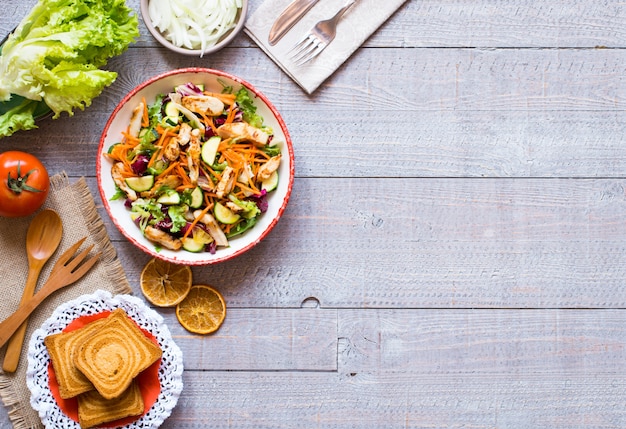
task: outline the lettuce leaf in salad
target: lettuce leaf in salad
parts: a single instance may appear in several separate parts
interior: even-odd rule
[[[243,87],[236,93],[236,101],[238,105],[243,111],[243,117],[246,122],[251,125],[257,128],[262,128],[263,124],[263,118],[256,113],[256,107],[248,91]]]
[[[186,226],[187,222],[184,216],[187,208],[182,206],[172,206],[168,208],[168,214],[172,222],[172,226],[170,230],[171,233],[175,233],[180,231]]]
[[[116,72],[102,70],[108,59],[123,53],[139,34],[137,14],[125,4],[125,0],[40,0],[5,42],[0,53],[0,102],[6,102],[17,96],[45,104],[53,112],[55,120],[65,111],[72,117],[74,108],[83,109],[91,104],[92,99],[96,97],[118,77]],[[26,110],[20,105],[0,114],[0,137],[7,136],[18,130],[35,128],[34,120],[26,119]]]

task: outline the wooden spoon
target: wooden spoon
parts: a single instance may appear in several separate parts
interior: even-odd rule
[[[84,237],[78,241],[63,253],[57,260],[50,274],[50,276],[43,286],[30,298],[25,301],[13,314],[0,323],[0,349],[4,346],[18,329],[46,298],[58,290],[72,284],[83,277],[97,262],[102,252],[99,252],[88,259],[87,258],[94,245],[93,243],[86,249],[79,253],[75,254],[78,249],[88,237]]]
[[[28,276],[20,304],[21,306],[32,297],[41,271],[44,265],[57,249],[61,241],[63,228],[61,219],[55,211],[47,209],[42,211],[33,218],[27,232],[26,241],[26,248],[29,266]],[[7,348],[3,364],[3,370],[10,373],[15,372],[18,365],[28,321],[26,319],[10,339]]]

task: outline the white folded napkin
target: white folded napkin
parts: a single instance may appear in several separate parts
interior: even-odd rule
[[[346,13],[338,24],[336,37],[317,58],[297,67],[289,58],[289,51],[318,21],[330,18],[347,3],[347,0],[321,0],[273,46],[269,45],[268,38],[271,27],[282,11],[290,4],[292,0],[265,0],[246,21],[244,30],[284,72],[309,94],[313,92],[381,25],[407,0],[360,0]]]

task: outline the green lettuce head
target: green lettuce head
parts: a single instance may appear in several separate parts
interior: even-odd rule
[[[100,69],[109,59],[124,52],[139,34],[137,15],[121,0],[41,0],[22,21],[2,47],[0,58],[0,101],[7,102],[16,96],[23,97],[27,101],[44,102],[54,114],[57,119],[63,111],[72,116],[75,108],[83,109],[108,86],[116,80],[117,73]],[[18,130],[35,128],[34,119],[25,117],[28,110],[23,103],[14,109],[10,109],[0,116],[0,138]]]

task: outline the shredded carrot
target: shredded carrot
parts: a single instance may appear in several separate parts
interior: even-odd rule
[[[227,94],[217,93],[205,91],[204,94],[205,95],[217,98],[225,104],[227,105],[231,105],[235,102],[236,96],[235,94]]]
[[[229,147],[232,142],[232,138],[227,138],[219,142],[218,148],[218,152],[221,152],[225,150]]]
[[[231,150],[227,150],[223,152],[223,154],[226,159],[233,167],[237,168],[241,168],[245,162],[245,158],[239,153],[235,151]]]
[[[157,179],[159,179],[166,176],[167,175],[174,169],[178,166],[179,163],[177,162],[173,162],[161,173],[157,176]]]
[[[122,162],[123,167],[120,169],[118,169],[119,174],[125,178],[130,177],[136,176],[136,175],[132,170],[131,166],[126,162]]]
[[[176,167],[176,173],[177,171],[179,177],[182,179],[183,183],[187,185],[191,185],[191,182],[188,175],[187,175],[179,163]]]
[[[201,212],[198,216],[194,218],[194,219],[190,225],[185,232],[185,233],[182,238],[186,238],[202,217],[209,211],[210,207],[206,206]]]
[[[177,125],[174,127],[163,127],[163,126],[159,124],[155,129],[159,135],[160,136],[164,134],[167,134],[172,136],[176,136],[178,131],[179,131],[180,127],[181,126]]]
[[[124,144],[119,144],[114,146],[110,155],[112,157],[118,161],[123,163],[124,167],[128,172],[132,172],[131,163],[132,163],[128,151],[133,148],[128,146]]]
[[[158,149],[154,151],[149,161],[148,166],[149,167],[153,167],[157,159],[161,152],[161,150],[159,147]]]
[[[247,191],[252,193],[253,194],[259,194],[260,190],[254,185],[253,181],[249,181],[247,185],[240,182],[239,181],[238,185],[242,190],[243,191]]]
[[[137,176],[136,174],[125,165],[124,164],[124,168],[120,170],[118,170],[120,175],[124,178],[134,177]]]
[[[222,174],[217,171],[216,171],[209,166],[205,164],[203,164],[203,167],[206,168],[207,171],[203,171],[207,177],[214,176],[218,181],[221,180]]]
[[[120,143],[115,145],[111,147],[109,152],[107,155],[111,158],[118,161],[122,161],[126,156],[126,154],[125,145],[124,145]]]
[[[253,147],[250,149],[250,153],[256,155],[260,156],[265,159],[268,160],[272,157],[271,156],[265,152],[256,148],[257,147]]]
[[[201,115],[204,124],[211,128],[214,135],[217,135],[217,128],[215,125],[212,117],[207,115],[203,113],[198,113]]]
[[[165,143],[165,141],[171,139],[172,137],[172,135],[167,132],[165,132],[161,134],[156,146],[163,147],[164,147]]]
[[[136,137],[133,136],[128,133],[128,131],[124,131],[122,134],[124,137],[124,143],[127,144],[132,145],[132,147],[133,147],[137,146],[140,142],[140,140]]]
[[[237,109],[234,107],[237,105],[233,104],[229,107],[229,108],[226,120],[225,119],[225,123],[232,123],[234,119],[237,112]]]

